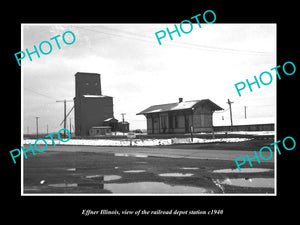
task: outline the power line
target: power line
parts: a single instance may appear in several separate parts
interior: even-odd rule
[[[265,93],[267,91],[271,91],[271,88],[274,88],[274,86],[269,86],[267,87],[266,87],[262,89],[261,88],[257,90],[257,94],[253,95],[252,93],[250,96],[243,97],[243,98],[240,97],[234,101],[237,103],[238,102],[250,101],[255,100],[266,99],[266,96],[267,95],[262,95],[262,93]],[[275,97],[276,99],[276,91],[274,91]],[[273,96],[268,96],[267,98],[271,98]]]
[[[214,51],[226,53],[246,54],[265,55],[272,55],[275,53],[271,52],[263,52],[244,50],[236,49],[219,47],[204,45],[194,44],[183,42],[172,43],[174,42],[168,44],[168,46],[180,47],[187,48],[191,48],[193,49],[198,48],[205,51]],[[90,31],[114,36],[115,37],[119,37],[129,39],[134,39],[136,40],[145,42],[156,45],[155,38],[150,40],[150,37],[143,36],[135,34],[130,34],[131,36],[125,36],[119,33],[121,32],[126,34],[124,31],[118,30],[118,34],[104,31],[106,32],[81,27],[77,27],[77,28]],[[144,39],[140,39],[142,38],[146,38],[149,40]],[[127,34],[128,35],[128,31]]]
[[[31,92],[44,97],[48,98],[53,100],[54,98],[51,97],[41,93],[28,88],[25,88],[24,86],[24,90],[26,90],[31,91]]]
[[[174,43],[172,41],[172,46],[180,44],[191,46],[193,47],[206,48],[206,50],[213,51],[213,50],[220,51],[232,51],[236,53],[256,54],[263,54],[272,55],[275,53],[273,52],[262,52],[245,50],[235,49],[229,48],[217,47],[205,45],[193,44],[184,42],[180,42]],[[132,33],[127,31],[123,31],[116,29],[111,29],[110,27],[110,30],[114,30],[118,32],[123,32],[123,33],[144,38],[148,38],[149,39],[151,37],[144,36],[139,34],[138,36],[136,33]],[[152,43],[152,38],[151,41]],[[204,48],[203,50],[205,50]]]

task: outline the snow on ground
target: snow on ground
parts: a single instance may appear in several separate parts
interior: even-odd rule
[[[55,144],[62,145],[77,145],[100,146],[131,146],[129,145],[136,146],[152,146],[167,145],[176,144],[199,143],[203,143],[226,142],[240,142],[250,140],[250,138],[223,138],[209,139],[197,138],[193,138],[193,142],[191,142],[191,138],[170,138],[168,139],[132,139],[132,141],[129,139],[76,139],[72,139],[67,142],[63,142],[57,139],[54,139]],[[27,144],[31,143],[33,145],[37,139],[25,139],[22,144]],[[51,139],[45,139],[48,146],[53,144]],[[44,144],[44,141],[40,141],[36,144]]]

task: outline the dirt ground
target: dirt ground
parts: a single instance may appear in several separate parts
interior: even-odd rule
[[[37,194],[51,193],[52,194],[60,193],[71,194],[101,194],[106,193],[121,194],[125,193],[136,194],[164,194],[168,193],[185,194],[191,193],[196,194],[198,190],[200,194],[245,194],[249,193],[258,194],[274,194],[274,187],[245,187],[232,185],[225,182],[220,185],[219,181],[239,179],[251,181],[257,178],[262,178],[266,179],[274,178],[274,163],[261,163],[253,162],[253,168],[263,168],[272,170],[256,173],[253,172],[249,173],[240,172],[236,173],[215,173],[214,170],[225,169],[236,169],[236,163],[232,160],[197,159],[185,158],[181,158],[130,156],[115,155],[110,153],[96,152],[71,152],[59,151],[60,146],[55,146],[56,151],[47,151],[34,155],[28,155],[28,159],[24,159],[24,194],[32,193]],[[217,144],[208,144],[213,149],[224,149],[228,148],[232,149],[238,143]],[[253,150],[257,150],[263,146],[272,143],[270,140],[262,140],[253,142]],[[241,149],[249,148],[249,143],[240,144]],[[81,148],[87,148],[87,146],[81,146]]]

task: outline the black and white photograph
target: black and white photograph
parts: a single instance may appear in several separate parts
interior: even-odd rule
[[[270,144],[275,142],[276,94],[276,71],[270,69],[276,67],[276,24],[202,24],[201,29],[197,23],[186,22],[179,25],[168,24],[22,24],[23,49],[27,52],[22,60],[23,106],[23,144],[27,158],[23,157],[23,183],[22,190],[24,195],[40,194],[142,195],[235,195],[246,194],[271,195],[276,194],[276,164],[272,155],[276,153]],[[167,36],[161,39],[154,36],[159,31]],[[269,146],[269,150],[258,151],[264,146]],[[186,34],[181,31],[193,30]]]

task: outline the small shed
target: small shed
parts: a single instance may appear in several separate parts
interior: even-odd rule
[[[113,131],[113,132],[118,130],[118,120],[114,118],[109,118],[103,121],[103,123],[104,126],[109,126],[111,127],[111,131]]]
[[[104,135],[111,134],[111,127],[109,126],[94,126],[90,128],[89,131],[89,135],[92,136],[99,136]]]
[[[118,131],[123,132],[129,132],[129,123],[126,121],[122,121],[124,122],[119,122],[118,125]]]

